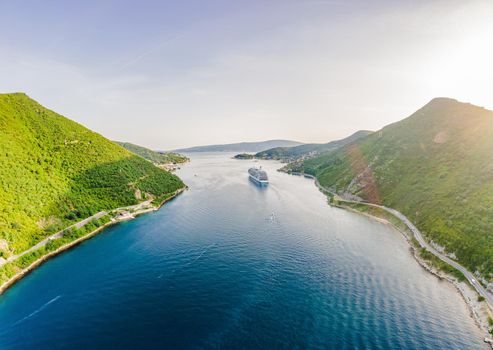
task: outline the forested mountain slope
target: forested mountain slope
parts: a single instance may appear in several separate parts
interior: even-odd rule
[[[306,144],[290,147],[278,147],[269,149],[255,154],[255,158],[264,159],[272,159],[288,161],[292,161],[302,157],[312,156],[324,152],[334,150],[342,146],[350,143],[358,139],[366,136],[373,132],[370,131],[361,130],[343,139],[337,140],[322,144]]]
[[[137,145],[127,142],[120,142],[116,141],[114,142],[123,147],[131,152],[140,156],[154,163],[159,164],[166,164],[171,163],[175,164],[187,162],[188,158],[180,154],[172,152],[159,152]]]
[[[135,204],[147,197],[159,197],[185,186],[178,177],[158,168],[98,134],[64,117],[45,108],[24,94],[15,94],[0,94],[0,257],[22,251],[54,232],[99,211]]]
[[[404,120],[387,126],[379,131],[331,153],[307,160],[296,169],[315,175],[322,185],[347,196],[358,196],[366,200],[395,208],[410,218],[423,232],[427,238],[443,246],[472,271],[478,271],[490,282],[493,276],[493,112],[480,107],[445,98],[437,98]]]

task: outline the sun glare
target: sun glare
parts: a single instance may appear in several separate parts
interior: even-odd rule
[[[470,28],[459,37],[445,47],[439,47],[435,53],[435,57],[431,64],[427,67],[429,83],[430,88],[435,96],[451,96],[468,101],[473,101],[481,103],[490,108],[493,108],[493,97],[491,94],[493,82],[493,21],[486,21],[482,16],[477,18],[477,22],[471,21]]]

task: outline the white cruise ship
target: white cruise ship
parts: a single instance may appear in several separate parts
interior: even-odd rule
[[[267,186],[269,182],[268,179],[267,173],[263,170],[261,168],[257,168],[253,167],[248,170],[250,180],[260,186]]]

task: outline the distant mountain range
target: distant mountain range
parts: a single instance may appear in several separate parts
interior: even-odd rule
[[[455,255],[459,262],[482,276],[485,284],[493,282],[493,112],[480,107],[446,98],[436,98],[406,119],[389,125],[378,131],[331,152],[324,153],[293,166],[292,170],[313,174],[324,187],[329,188],[343,196],[357,196],[365,200],[394,208],[405,214],[425,234],[426,238],[444,247],[446,252]]]
[[[294,161],[303,157],[313,156],[320,153],[333,150],[350,143],[358,139],[367,136],[373,132],[365,130],[361,130],[343,139],[337,140],[322,144],[306,144],[290,147],[278,147],[259,152],[255,154],[255,158],[264,159],[271,159],[287,161]]]
[[[289,147],[301,145],[303,143],[289,140],[267,140],[269,141],[253,142],[246,142],[227,144],[201,146],[179,149],[172,151],[175,152],[179,152],[183,153],[192,152],[258,152],[266,150],[271,148],[278,147]]]

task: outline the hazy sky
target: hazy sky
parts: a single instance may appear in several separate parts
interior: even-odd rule
[[[493,0],[471,1],[342,1],[319,0],[175,1],[49,1],[0,1],[0,92],[23,91],[44,105],[112,139],[127,141],[158,149],[170,149],[185,146],[281,138],[310,142],[323,142],[342,137],[359,129],[376,129],[407,116],[434,97],[447,96],[493,109]]]

